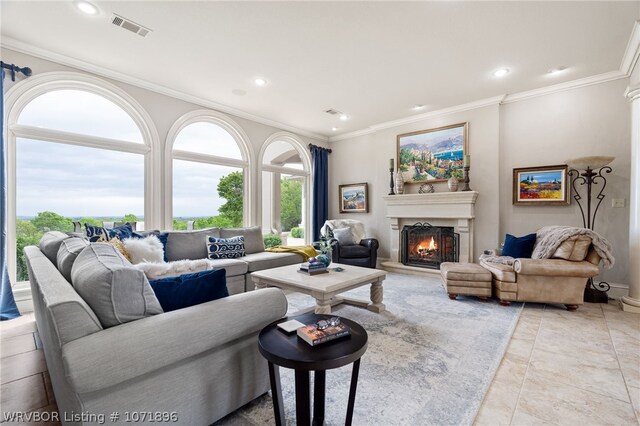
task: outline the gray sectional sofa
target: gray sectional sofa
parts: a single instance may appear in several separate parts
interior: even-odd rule
[[[253,286],[249,274],[253,272],[302,262],[302,257],[294,253],[276,253],[266,252],[260,227],[249,227],[247,228],[214,228],[192,231],[168,231],[166,255],[168,261],[188,259],[196,260],[207,257],[207,251],[204,243],[206,236],[213,236],[219,238],[228,238],[240,235],[244,236],[246,256],[235,259],[218,259],[210,262],[214,267],[226,269],[227,285],[230,294],[235,294],[253,290]]]
[[[220,236],[245,235],[248,255],[240,260],[220,260],[217,266],[227,270],[230,296],[225,298],[166,313],[159,313],[146,292],[148,282],[140,270],[129,271],[130,265],[113,246],[103,243],[90,246],[61,233],[46,233],[39,247],[31,246],[25,248],[36,318],[55,395],[63,424],[99,424],[103,415],[108,423],[111,412],[119,412],[119,423],[127,423],[127,413],[151,413],[156,416],[172,416],[169,423],[192,425],[209,425],[269,390],[267,364],[258,352],[257,335],[263,327],[285,315],[288,303],[281,290],[273,288],[244,292],[252,288],[247,274],[252,271],[299,262],[299,255],[267,253],[255,228],[169,232],[166,251],[170,260],[200,257],[205,236],[218,232]],[[110,296],[101,285],[95,295],[87,292],[86,281],[107,282],[107,288],[116,289],[115,281],[127,277],[124,282],[135,282],[134,291],[125,298]],[[159,423],[148,418],[142,424]],[[106,322],[104,309],[109,310]],[[90,302],[80,296],[81,291]]]

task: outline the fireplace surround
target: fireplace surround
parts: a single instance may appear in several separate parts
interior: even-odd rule
[[[417,222],[426,222],[434,226],[452,227],[459,236],[458,242],[459,262],[464,263],[473,263],[475,204],[478,195],[478,191],[465,191],[463,192],[445,192],[425,194],[406,194],[383,197],[386,207],[386,215],[389,221],[390,231],[389,247],[390,260],[381,262],[382,267],[388,270],[394,270],[406,273],[427,274],[439,274],[439,270],[408,265],[402,265],[401,260],[401,233],[404,225],[413,225]]]

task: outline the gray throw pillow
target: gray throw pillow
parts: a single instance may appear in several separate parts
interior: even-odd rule
[[[340,245],[355,245],[355,239],[352,232],[350,228],[340,228],[332,230],[333,235]]]
[[[107,328],[153,315],[162,313],[163,311],[144,273],[131,265],[113,245],[105,243],[93,243],[85,248],[78,256],[73,265],[71,275],[73,287],[92,309],[100,321],[103,327]]]
[[[167,261],[173,261],[189,259],[191,260],[206,259],[208,255],[206,240],[207,242],[207,236],[221,237],[219,228],[210,228],[206,229],[193,231],[167,231],[167,240],[165,257]]]
[[[220,237],[225,238],[230,238],[238,236],[243,236],[245,249],[246,254],[250,254],[264,252],[265,250],[264,242],[261,228],[258,226],[253,227],[237,228],[224,228],[220,230]]]
[[[57,254],[57,265],[58,269],[67,281],[71,282],[71,273],[72,267],[77,257],[89,244],[89,242],[83,238],[77,237],[71,237],[62,241]]]
[[[49,231],[44,234],[41,239],[39,243],[39,247],[43,254],[55,265],[57,265],[57,257],[58,251],[63,240],[70,238],[69,235],[59,231]]]

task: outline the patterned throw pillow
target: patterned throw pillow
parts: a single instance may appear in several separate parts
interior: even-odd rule
[[[245,256],[244,236],[237,236],[229,238],[218,238],[210,236],[207,236],[207,243],[208,259],[231,259]]]
[[[107,241],[116,236],[121,240],[128,238],[140,238],[141,236],[133,231],[131,224],[127,223],[123,225],[108,229],[103,227],[95,226],[85,223],[85,227],[86,235],[90,242],[95,242],[102,237]]]

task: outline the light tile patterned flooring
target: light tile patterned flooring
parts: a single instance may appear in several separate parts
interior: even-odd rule
[[[533,304],[526,304],[502,362],[486,395],[475,422],[476,426],[557,424],[562,425],[640,425],[640,315],[621,311],[617,300],[607,304],[585,304],[572,313],[558,307]]]
[[[533,304],[526,305],[502,362],[490,387],[475,422],[477,426],[554,424],[563,425],[640,425],[640,315],[622,312],[616,301],[609,304],[586,304],[573,313],[557,307]],[[21,411],[55,411],[56,407],[33,315],[28,314],[17,319],[0,323],[0,403],[2,412]]]

